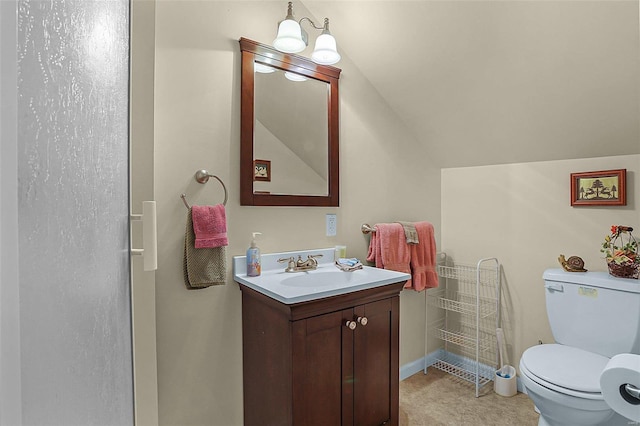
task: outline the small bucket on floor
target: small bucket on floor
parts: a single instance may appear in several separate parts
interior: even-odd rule
[[[494,389],[495,393],[502,396],[509,397],[516,395],[517,391],[516,369],[512,366],[506,365],[501,369],[496,371],[494,375]]]

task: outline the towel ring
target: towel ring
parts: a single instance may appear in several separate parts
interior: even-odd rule
[[[218,177],[209,173],[206,169],[202,169],[195,172],[194,178],[198,183],[203,184],[207,183],[211,177],[212,177],[219,181],[222,186],[224,190],[224,198],[223,205],[227,206],[226,205],[228,198],[228,192],[226,187],[223,181]],[[186,199],[186,194],[182,193],[180,197],[187,209],[191,208]]]

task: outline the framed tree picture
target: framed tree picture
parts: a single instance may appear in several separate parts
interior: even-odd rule
[[[571,173],[571,206],[622,206],[626,205],[626,169],[587,172]]]

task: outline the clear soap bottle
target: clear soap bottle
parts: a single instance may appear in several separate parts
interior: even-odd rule
[[[246,253],[247,269],[247,276],[253,277],[261,275],[261,259],[260,250],[256,244],[256,236],[262,234],[258,232],[253,232],[252,237],[251,244]]]

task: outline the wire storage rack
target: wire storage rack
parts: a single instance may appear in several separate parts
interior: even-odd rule
[[[498,362],[497,357],[495,330],[500,325],[500,264],[497,258],[484,258],[479,260],[475,266],[451,263],[444,252],[441,256],[437,269],[441,280],[438,288],[428,290],[426,295],[427,309],[425,332],[425,371],[430,366],[446,372],[475,385],[475,396],[479,397],[479,390],[493,379],[493,375]],[[431,307],[439,310],[438,320],[427,321]],[[437,348],[429,348],[430,337],[439,343]]]

